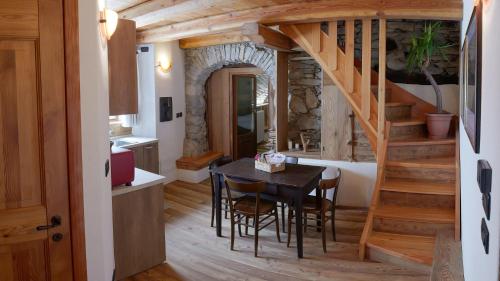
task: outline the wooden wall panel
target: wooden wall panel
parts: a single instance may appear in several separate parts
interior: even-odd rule
[[[351,137],[351,129],[349,115],[352,110],[349,104],[342,94],[333,83],[325,74],[322,94],[321,115],[322,113],[321,126],[321,143],[322,147],[321,158],[327,160],[351,160],[351,147],[349,144]]]

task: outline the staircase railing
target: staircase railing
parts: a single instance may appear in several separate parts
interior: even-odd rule
[[[355,43],[355,19],[347,19],[345,23],[345,45],[344,50],[338,47],[338,21],[332,21],[328,22],[327,32],[323,31],[320,23],[293,24],[280,26],[280,30],[292,39],[319,63],[326,74],[331,78],[350,104],[364,131],[371,145],[373,152],[377,155],[383,141],[385,118],[385,83],[379,83],[378,97],[372,92],[372,73],[371,69],[372,53],[372,19],[362,19],[362,54],[360,70],[356,67],[354,41]],[[385,61],[386,19],[380,19],[379,29],[379,81],[385,81]]]

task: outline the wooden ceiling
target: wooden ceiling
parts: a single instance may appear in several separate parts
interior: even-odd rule
[[[301,22],[315,22],[334,19],[377,17],[419,19],[445,19],[460,20],[462,16],[462,0],[456,0],[328,0],[309,0],[303,1],[291,0],[133,0],[107,0],[108,7],[118,12],[121,18],[136,20],[138,32],[138,38],[140,42],[159,42],[234,31],[249,23],[259,23],[267,25],[275,25],[280,23]]]

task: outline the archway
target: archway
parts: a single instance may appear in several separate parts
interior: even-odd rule
[[[232,44],[213,46],[202,48],[190,49],[186,51],[186,76],[185,81],[186,103],[186,132],[184,143],[183,152],[184,156],[198,156],[208,151],[207,126],[205,118],[206,106],[205,97],[206,93],[205,88],[205,84],[211,73],[228,65],[241,64],[246,64],[253,65],[263,70],[271,79],[274,90],[276,81],[275,52],[267,48],[257,46],[249,41],[244,43]]]

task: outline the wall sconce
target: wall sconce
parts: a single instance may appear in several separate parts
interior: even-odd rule
[[[474,6],[478,6],[480,4],[481,0],[474,0]]]
[[[113,34],[116,30],[118,23],[118,15],[115,11],[105,8],[100,13],[100,18],[99,22],[100,24],[102,34],[105,36],[107,40],[110,40]]]
[[[173,66],[171,62],[165,58],[161,58],[159,61],[159,64],[157,66],[160,70],[161,72],[166,73],[170,72]]]

